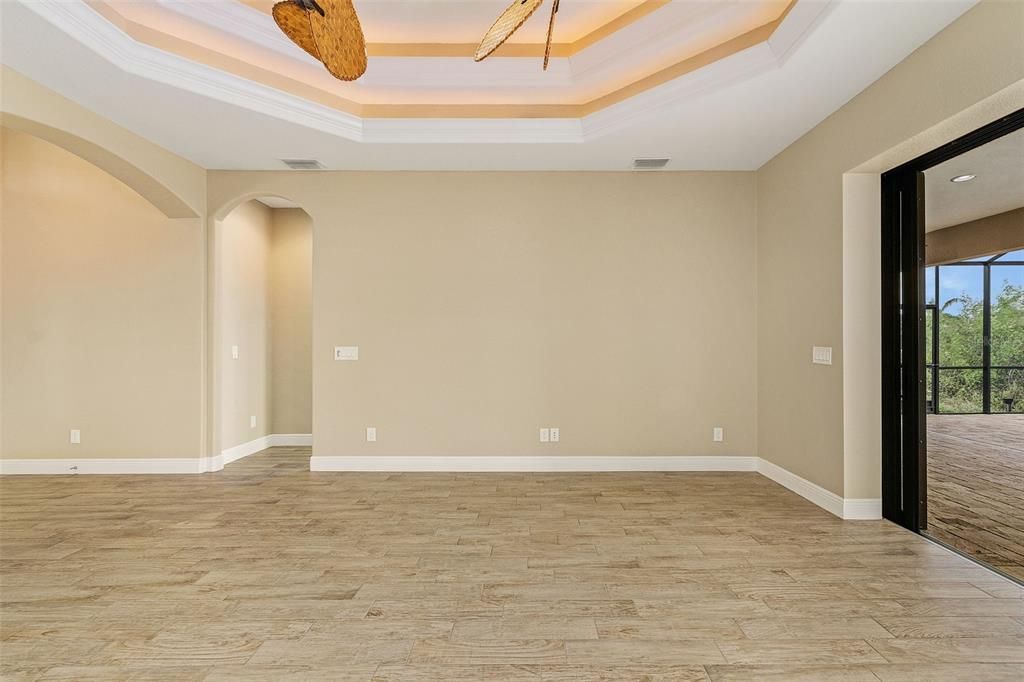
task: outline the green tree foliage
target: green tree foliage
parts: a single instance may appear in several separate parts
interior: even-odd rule
[[[983,301],[964,293],[939,304],[939,366],[981,366],[983,349]],[[993,268],[992,281],[996,296],[992,303],[992,366],[1024,365],[1024,287],[998,280],[999,268]],[[982,412],[982,370],[940,370],[939,383],[939,407],[941,412]],[[1024,369],[1000,370],[993,369],[992,374],[992,411],[1004,411],[1004,399],[1013,398],[1013,412],[1024,412]],[[929,327],[928,342],[931,335]]]

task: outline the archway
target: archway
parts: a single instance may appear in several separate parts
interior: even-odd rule
[[[306,457],[312,442],[312,218],[305,210],[284,197],[263,194],[236,200],[212,216],[210,358],[213,457],[209,468],[216,471],[233,462],[269,448],[289,447],[307,448],[300,453]]]
[[[201,471],[202,355],[204,304],[202,224],[200,218],[172,218],[139,189],[68,148],[19,129],[2,128],[2,136],[3,252],[3,377],[3,456],[23,473],[196,473]]]

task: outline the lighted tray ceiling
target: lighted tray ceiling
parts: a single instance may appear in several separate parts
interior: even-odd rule
[[[541,70],[546,20],[533,18],[487,61],[476,64],[471,58],[481,35],[506,6],[508,0],[447,1],[443,0],[393,1],[357,0],[356,5],[368,44],[369,68],[357,82],[340,83],[278,31],[269,13],[273,3],[265,0],[145,1],[92,0],[89,6],[138,42],[362,118],[580,118],[768,41],[798,0],[562,0],[552,61],[548,71]]]
[[[283,35],[264,11],[235,0],[121,2],[93,6],[82,0],[4,0],[0,2],[0,57],[5,67],[208,169],[283,169],[282,159],[317,159],[328,170],[623,170],[637,157],[671,158],[667,170],[751,170],[759,167],[878,78],[975,4],[975,0],[908,2],[904,0],[797,0],[774,28],[753,30],[770,36],[736,52],[736,37],[693,58],[683,73],[655,85],[664,68],[656,62],[684,41],[704,37],[729,3],[673,0],[629,22],[643,4],[594,3],[590,14],[578,13],[558,39],[565,46],[611,23],[620,27],[569,56],[556,57],[548,73],[541,70],[544,17],[507,49],[527,56],[496,55],[474,64],[471,51],[507,0],[468,3],[356,1],[371,50],[464,50],[463,56],[370,56],[368,72],[354,84],[337,81]],[[614,88],[611,76],[626,62],[655,70],[626,98],[586,113],[586,87]],[[420,24],[425,5],[437,6],[434,21],[452,43],[427,42],[441,35]],[[152,45],[163,39],[183,48],[181,55]],[[264,66],[278,60],[292,70],[286,75]],[[232,69],[210,66],[203,59],[224,59]],[[732,11],[747,12],[752,3],[731,3]],[[18,103],[0,97],[0,111]],[[585,8],[586,4],[562,0],[562,6]],[[486,15],[482,28],[469,12]]]

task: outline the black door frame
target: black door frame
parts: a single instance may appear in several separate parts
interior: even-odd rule
[[[927,476],[926,407],[924,270],[924,171],[934,166],[1024,127],[1024,108],[1010,114],[882,174],[881,179],[881,242],[882,422],[882,516],[917,533],[924,529],[927,519]]]

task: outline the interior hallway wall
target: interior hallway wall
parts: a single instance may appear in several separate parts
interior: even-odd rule
[[[312,222],[302,209],[272,208],[253,200],[242,203],[218,223],[218,309],[221,341],[219,382],[221,451],[273,434],[310,434],[312,429]],[[233,357],[233,347],[238,348],[238,358]]]
[[[3,131],[2,275],[2,323],[3,457],[8,458],[197,458],[201,453],[204,271],[204,240],[200,219],[170,219],[118,180],[67,151],[19,131]],[[81,444],[70,445],[69,429],[81,429]]]
[[[220,449],[225,450],[271,434],[271,385],[270,278],[272,218],[272,209],[256,201],[249,201],[241,204],[217,225],[220,246],[217,264],[218,300],[217,312],[223,346],[220,350]]]
[[[305,211],[295,208],[272,208],[272,229],[270,259],[271,361],[272,410],[271,415],[271,431],[276,434],[310,434],[312,430],[312,221]]]

